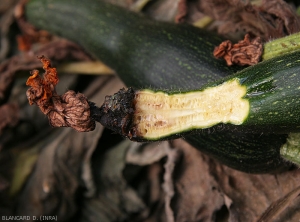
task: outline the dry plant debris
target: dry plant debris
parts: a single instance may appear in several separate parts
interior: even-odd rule
[[[253,65],[259,62],[262,52],[262,43],[276,38],[283,37],[290,34],[295,33],[300,31],[300,19],[293,7],[283,0],[264,0],[254,3],[251,1],[227,0],[223,1],[219,0],[190,2],[181,0],[179,7],[178,20],[179,18],[181,22],[186,18],[186,20],[192,20],[195,9],[196,8],[203,16],[208,15],[216,21],[212,27],[217,29],[220,34],[232,39],[236,40],[240,39],[243,34],[245,39],[233,45],[230,40],[225,41],[215,49],[214,54],[216,58],[224,58],[226,62],[229,66],[235,64],[244,66],[245,65]],[[248,38],[250,33],[250,35],[253,39]]]
[[[185,20],[185,18],[187,14],[187,0],[180,0],[178,4],[178,10],[177,14],[175,18],[175,22],[178,23],[183,23]]]
[[[18,47],[20,51],[29,51],[34,43],[46,43],[50,42],[53,36],[51,34],[44,30],[39,30],[37,29],[32,25],[26,21],[24,9],[27,2],[27,0],[20,0],[14,9],[14,16],[21,32],[21,34],[17,36]]]
[[[234,44],[229,40],[224,41],[220,45],[216,47],[213,53],[216,58],[224,58],[228,66],[235,64],[243,66],[246,65],[253,65],[257,64],[260,60],[262,53],[263,49],[263,45],[260,37],[257,37],[251,40],[249,34],[245,34],[244,40],[239,41],[238,43]]]
[[[30,73],[33,75],[29,77],[26,83],[26,85],[30,86],[26,94],[29,101],[30,105],[35,104],[39,107],[42,112],[48,117],[50,125],[54,127],[71,127],[80,132],[89,131],[93,130],[95,127],[95,122],[91,120],[90,113],[90,107],[88,102],[86,98],[83,94],[79,93],[76,94],[74,91],[67,91],[64,95],[60,96],[56,93],[55,87],[58,82],[58,80],[56,68],[51,67],[50,60],[45,58],[46,57],[42,56],[38,58],[43,64],[43,68],[45,72],[44,76],[40,78],[38,70],[34,70]]]
[[[18,0],[2,0],[0,4],[0,46],[1,44],[0,51],[0,61],[2,61],[7,57],[11,47],[10,28],[14,21],[14,7],[18,2]]]
[[[259,5],[251,4],[251,1],[229,0],[213,0],[211,1],[199,1],[198,6],[200,11],[205,14],[210,16],[214,19],[219,22],[217,29],[220,34],[225,35],[237,34],[239,32],[246,34],[249,33],[253,36],[257,37],[261,37],[263,41],[268,41],[272,39],[281,37],[300,31],[300,20],[294,8],[286,2],[282,0],[265,0],[259,1]]]
[[[172,200],[172,207],[175,214],[176,221],[218,221],[225,218],[230,222],[237,221],[256,221],[260,218],[266,219],[265,222],[297,221],[300,215],[299,198],[299,188],[300,170],[293,170],[275,174],[249,174],[237,171],[221,164],[206,155],[199,152],[180,138],[174,141],[173,146],[182,153],[181,161],[177,161],[174,173],[175,194]],[[275,207],[280,210],[271,210]]]
[[[169,148],[167,152],[167,161],[164,166],[165,170],[163,187],[165,194],[165,210],[167,219],[169,222],[173,222],[175,221],[173,209],[171,207],[171,202],[175,194],[173,177],[174,175],[174,170],[176,166],[176,162],[180,159],[181,155],[180,151],[177,149],[173,149]]]
[[[16,72],[23,70],[30,70],[35,69],[41,67],[41,63],[36,59],[36,55],[45,55],[45,57],[50,58],[52,61],[57,62],[63,61],[69,59],[84,61],[91,61],[91,57],[85,52],[77,45],[69,41],[62,39],[58,39],[50,42],[37,48],[24,53],[15,55],[0,64],[0,104],[4,102],[8,98],[11,87],[15,78]]]
[[[19,109],[17,104],[13,104],[7,103],[1,106],[0,107],[0,136],[2,132],[6,127],[11,127],[15,126],[18,122],[19,118]]]
[[[272,204],[264,213],[259,219],[257,222],[263,222],[274,221],[282,212],[283,211],[288,208],[289,204],[291,204],[295,199],[299,197],[300,193],[300,186],[299,186],[286,195],[273,203]]]

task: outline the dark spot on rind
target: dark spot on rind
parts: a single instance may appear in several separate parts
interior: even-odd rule
[[[104,126],[132,140],[135,134],[132,129],[132,123],[134,112],[134,105],[135,91],[131,88],[127,89],[123,88],[113,95],[104,97],[106,98],[103,104],[100,109],[101,111],[101,116],[99,122]]]

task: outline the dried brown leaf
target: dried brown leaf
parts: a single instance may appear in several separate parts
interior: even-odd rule
[[[14,8],[18,1],[19,0],[11,0],[9,1],[1,1],[0,6],[0,46],[1,44],[0,51],[0,61],[3,61],[7,56],[11,47],[11,43],[9,33],[11,29],[11,25],[13,24],[14,20],[14,13],[13,15]]]
[[[179,150],[175,148],[172,149],[170,148],[167,153],[167,161],[164,166],[165,169],[164,178],[163,188],[165,193],[165,209],[166,217],[168,222],[175,222],[174,213],[171,207],[171,201],[175,194],[173,177],[175,168],[177,162],[181,156],[181,154]]]
[[[221,22],[219,25],[218,30],[220,34],[227,35],[241,31],[245,33],[249,33],[254,36],[261,37],[263,41],[267,41],[271,39],[285,36],[300,31],[300,21],[295,10],[289,4],[282,0],[273,0],[269,1],[263,0],[260,6],[251,5],[249,1],[231,0],[222,1],[220,0],[215,0],[211,1],[200,1],[199,4],[202,12]]]
[[[77,195],[80,187],[86,188],[89,196],[95,196],[95,191],[93,177],[91,170],[91,155],[96,147],[103,130],[103,126],[98,126],[95,130],[89,133],[79,133],[68,128],[58,129],[54,129],[44,138],[38,142],[40,151],[37,162],[18,199],[15,214],[18,215],[32,216],[47,215],[58,215],[58,221],[65,221],[74,215],[78,208],[77,203]],[[96,101],[103,102],[104,98],[107,93],[112,93],[124,85],[115,77],[109,77],[101,76],[95,80],[91,86],[92,90],[84,92]]]
[[[0,2],[0,14],[4,14],[6,12],[10,9],[14,7],[15,3],[19,0],[3,0],[1,1]]]
[[[2,134],[2,130],[7,127],[12,127],[16,125],[19,119],[19,107],[15,104],[10,104],[8,103],[1,106],[0,107],[0,135]]]
[[[202,154],[197,150],[182,140],[179,139],[174,141],[173,146],[182,153],[181,159],[176,165],[173,175],[175,190],[175,194],[172,200],[172,209],[175,214],[175,221],[181,222],[186,221],[205,221],[210,222],[216,220],[216,212],[218,212],[224,204],[224,197],[217,182],[215,180],[213,174],[210,174],[209,169],[210,158]]]
[[[268,207],[268,208],[264,213],[259,219],[258,222],[271,222],[275,220],[289,205],[295,199],[300,195],[300,187],[297,187],[292,191],[282,198],[273,203],[272,205]]]
[[[289,193],[291,190],[298,189],[298,184],[300,177],[300,171],[296,170],[272,175],[271,174],[259,175],[243,173],[220,164],[214,160],[201,153],[182,140],[179,139],[174,141],[174,146],[183,153],[179,161],[177,162],[173,174],[173,181],[175,188],[175,193],[171,201],[171,208],[174,213],[175,221],[212,221],[228,219],[228,221],[257,221],[260,216],[271,205],[270,209],[278,208],[280,210],[269,210],[268,218],[274,218],[270,221],[295,221],[299,216],[299,200],[297,191]],[[280,215],[276,216],[280,211]],[[296,203],[291,203],[297,201]]]
[[[97,179],[98,196],[94,198],[85,200],[83,208],[83,219],[87,221],[101,221],[105,222],[114,221],[123,221],[128,220],[130,214],[138,213],[146,208],[143,202],[137,194],[127,183],[122,173],[126,165],[125,158],[126,152],[132,142],[125,140],[97,156],[96,163],[95,172]]]
[[[57,215],[59,221],[64,221],[71,217],[77,208],[75,200],[76,196],[76,192],[79,187],[82,160],[88,151],[90,149],[94,149],[97,144],[95,140],[98,140],[103,129],[99,126],[96,130],[89,134],[80,134],[67,128],[63,130],[57,130],[53,133],[49,133],[41,145],[43,145],[37,161],[36,165],[24,187],[17,203],[15,215],[31,216],[32,221],[32,216],[49,215]]]
[[[260,11],[266,12],[272,16],[275,16],[277,19],[282,21],[284,23],[280,25],[282,25],[284,30],[283,30],[287,35],[290,34],[295,33],[300,31],[300,21],[294,8],[285,1],[283,0],[263,0],[261,5],[259,8]]]
[[[234,170],[218,163],[211,161],[209,165],[210,169],[210,174],[213,175],[219,186],[221,191],[232,200],[232,204],[229,209],[230,221],[256,221],[271,204],[284,196],[299,185],[300,174],[300,170],[289,171],[282,173],[271,175],[273,174],[258,175],[252,174],[248,174]],[[299,215],[295,214],[293,215],[283,215],[288,218],[292,221]],[[289,221],[283,217],[278,221]],[[299,210],[299,206],[296,207],[295,212]]]
[[[126,154],[126,162],[129,164],[139,165],[141,166],[150,165],[156,162],[157,162],[167,155],[168,152],[170,148],[169,149],[169,144],[166,140],[161,142],[156,142],[150,143],[146,145],[139,143],[133,142],[128,151]]]

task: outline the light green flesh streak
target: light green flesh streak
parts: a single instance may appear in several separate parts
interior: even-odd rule
[[[281,147],[280,152],[281,156],[285,159],[294,163],[298,165],[300,165],[300,133],[291,133],[288,135],[287,142]]]
[[[246,87],[241,85],[240,84],[238,79],[234,79],[220,85],[206,89],[202,91],[168,95],[168,94],[161,92],[155,92],[148,90],[137,91],[135,101],[135,115],[134,123],[137,135],[138,136],[148,139],[156,139],[193,129],[201,129],[208,128],[220,123],[230,123],[236,125],[242,124],[248,116],[250,107],[249,101],[243,98],[246,93]]]

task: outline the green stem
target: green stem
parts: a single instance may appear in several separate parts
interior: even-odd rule
[[[296,33],[285,37],[276,39],[265,44],[264,47],[264,51],[262,56],[262,60],[267,60],[284,54],[296,51],[300,49],[300,33]]]

